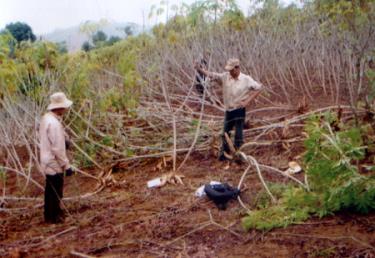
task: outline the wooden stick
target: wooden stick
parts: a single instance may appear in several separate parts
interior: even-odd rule
[[[200,116],[198,122],[195,133],[193,141],[189,149],[189,150],[184,159],[181,163],[177,169],[178,172],[183,166],[186,162],[195,146],[196,143],[199,136],[201,126],[204,110],[204,101],[202,101]],[[205,100],[206,90],[204,90],[202,99]]]
[[[256,159],[249,155],[247,156],[242,152],[240,152],[240,155],[245,158],[246,161],[247,159],[250,165],[252,162],[253,166],[254,164],[257,171],[258,175],[264,187],[271,198],[273,203],[276,203],[276,199],[271,192],[268,187],[264,180],[260,170],[258,162],[257,163]]]
[[[73,250],[69,253],[72,255],[83,258],[96,258],[96,256],[87,255],[83,253],[75,251],[76,250]]]
[[[309,189],[307,185],[306,185],[302,182],[296,178],[276,168],[266,165],[260,165],[262,164],[258,165],[263,168],[268,169],[272,171],[274,171],[282,175],[283,176],[288,178],[294,181],[300,185],[305,189],[307,190]]]
[[[35,184],[38,188],[44,190],[44,187],[37,182],[33,179],[30,177],[29,179],[28,176],[24,173],[22,173],[22,172],[15,169],[3,166],[0,165],[0,168],[6,170],[6,171],[10,171],[22,176],[23,177],[29,180]]]

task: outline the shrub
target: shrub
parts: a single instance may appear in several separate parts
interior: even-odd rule
[[[367,147],[363,145],[363,135],[365,124],[360,128],[354,127],[349,123],[343,124],[331,113],[326,113],[324,117],[316,116],[310,118],[306,125],[305,130],[308,136],[305,142],[306,151],[304,157],[304,162],[305,172],[310,185],[311,191],[307,191],[301,188],[295,187],[290,187],[285,190],[275,206],[264,205],[262,208],[251,213],[243,220],[243,224],[246,229],[253,228],[267,230],[277,227],[281,227],[307,219],[311,216],[317,216],[321,217],[342,210],[348,210],[361,213],[367,213],[375,209],[375,176],[366,176],[359,173],[358,166],[359,162],[365,158],[365,151]]]

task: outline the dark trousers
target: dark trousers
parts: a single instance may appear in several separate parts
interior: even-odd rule
[[[243,132],[245,120],[246,112],[245,108],[241,108],[230,111],[225,111],[224,126],[222,138],[222,145],[221,149],[220,156],[219,158],[223,159],[224,157],[224,152],[230,153],[229,145],[228,144],[225,138],[225,134],[226,132],[230,138],[230,131],[231,131],[233,127],[235,127],[235,131],[234,146],[237,148],[241,147],[244,141],[243,140]]]
[[[44,217],[46,222],[56,223],[61,221],[63,213],[60,206],[60,202],[63,196],[63,188],[64,182],[63,173],[59,173],[54,175],[47,175],[46,180],[44,201]]]
[[[203,96],[204,92],[204,88],[203,84],[199,83],[198,83],[196,84],[195,85],[196,89],[200,96]]]
[[[195,85],[196,89],[200,96],[203,96],[205,88],[205,75],[199,72],[198,73],[196,76],[196,81]]]

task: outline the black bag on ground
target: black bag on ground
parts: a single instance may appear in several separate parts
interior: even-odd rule
[[[227,202],[232,199],[236,199],[239,194],[240,194],[240,190],[236,188],[234,188],[230,186],[226,183],[222,184],[220,184],[214,185],[207,184],[204,186],[204,190],[209,199],[211,199],[216,205],[220,210],[225,210]]]

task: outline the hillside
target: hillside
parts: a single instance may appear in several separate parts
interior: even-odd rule
[[[81,49],[83,42],[91,40],[89,36],[81,31],[81,25],[76,26],[64,29],[58,29],[50,33],[43,35],[41,35],[42,39],[53,42],[57,43],[62,42],[66,42],[67,47],[69,52],[74,52]],[[142,30],[142,26],[138,25],[134,23],[127,23],[109,22],[105,24],[100,28],[108,37],[117,36],[123,38],[126,36],[124,29],[125,27],[130,26],[135,35],[138,35]]]

